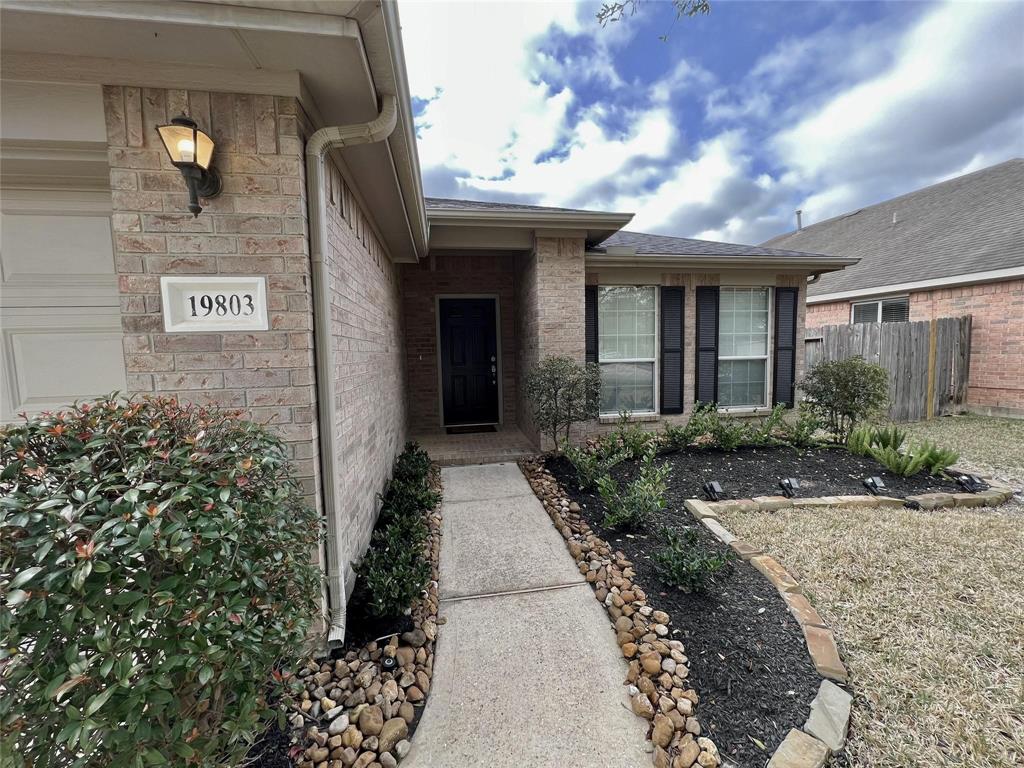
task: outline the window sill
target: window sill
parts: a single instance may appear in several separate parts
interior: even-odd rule
[[[632,414],[626,419],[627,423],[634,423],[655,422],[660,421],[660,414],[652,412],[650,413],[642,413]],[[618,423],[622,420],[618,414],[605,414],[599,416],[599,424],[613,424]]]
[[[749,407],[732,407],[718,408],[717,413],[721,415],[739,415],[750,416],[767,415],[772,412],[772,408],[765,406],[751,406]]]

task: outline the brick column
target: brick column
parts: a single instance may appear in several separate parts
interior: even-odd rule
[[[316,495],[316,436],[313,373],[311,303],[299,107],[294,99],[267,96],[105,86],[104,90],[112,195],[116,266],[118,272],[126,369],[129,391],[173,395],[184,401],[246,409],[253,419],[267,421],[290,445],[299,475],[311,498]],[[159,277],[172,274],[262,275],[268,278],[269,331],[244,333],[163,333]],[[155,127],[180,113],[189,114],[217,142],[213,162],[223,177],[223,194],[206,202],[198,219],[188,213],[186,185],[164,151]]]

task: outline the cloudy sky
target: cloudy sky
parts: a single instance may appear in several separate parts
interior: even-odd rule
[[[404,0],[399,7],[427,195],[637,212],[631,230],[754,243],[793,228],[793,210],[802,207],[807,224],[1024,153],[1024,2],[732,2],[713,0],[711,15],[676,21],[670,3],[643,0],[635,17],[602,29],[594,18],[601,2],[453,2]]]

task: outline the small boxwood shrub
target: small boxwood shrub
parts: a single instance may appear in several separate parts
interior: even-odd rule
[[[844,360],[820,362],[812,368],[801,385],[810,405],[819,413],[827,429],[831,432],[838,443],[845,444],[849,433],[860,423],[879,413],[886,406],[888,399],[888,372],[881,366],[867,362],[858,356]]]
[[[616,465],[625,460],[627,456],[626,452],[616,451],[616,446],[599,443],[594,449],[583,448],[567,444],[563,452],[575,470],[578,487],[582,490],[587,490],[593,487],[600,477],[604,476]],[[612,453],[605,452],[609,447]]]
[[[34,766],[234,765],[272,716],[266,697],[275,663],[300,652],[319,607],[321,575],[314,559],[321,523],[290,474],[287,447],[265,428],[229,413],[182,405],[167,397],[124,401],[102,400],[31,419],[0,431],[0,591],[5,599],[0,608],[0,751]]]
[[[382,505],[368,550],[354,568],[359,577],[351,603],[372,616],[379,618],[397,617],[406,612],[425,587],[430,577],[430,566],[425,545],[429,533],[425,514],[440,502],[440,495],[430,487],[431,463],[428,454],[411,441],[396,460],[391,480],[381,498]]]
[[[567,356],[547,356],[529,371],[525,386],[525,393],[532,410],[533,420],[539,431],[550,439],[556,451],[569,441],[572,424],[578,422],[597,418],[599,410],[600,384],[600,372],[597,363],[581,364]]]
[[[607,508],[603,523],[604,527],[636,530],[643,526],[653,514],[664,509],[666,502],[667,479],[670,469],[669,464],[654,465],[655,452],[651,450],[644,456],[638,477],[625,485],[624,491],[615,480],[607,474],[597,481],[598,490]]]
[[[619,411],[619,420],[614,435],[617,440],[620,451],[624,452],[627,458],[640,459],[651,450],[656,449],[658,440],[656,435],[652,432],[645,430],[640,423],[630,423],[631,412],[624,409]]]
[[[687,592],[694,592],[704,589],[714,576],[728,566],[732,559],[730,552],[717,553],[701,545],[696,529],[688,527],[677,533],[665,527],[661,532],[667,546],[652,555],[656,570],[665,582]]]
[[[780,429],[783,441],[796,448],[808,448],[817,444],[816,434],[821,428],[821,421],[817,413],[805,402],[800,402],[795,418],[781,421]]]

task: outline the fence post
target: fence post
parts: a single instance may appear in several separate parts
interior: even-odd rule
[[[926,402],[926,420],[930,420],[934,418],[935,406],[934,398],[935,392],[937,341],[937,320],[933,317],[930,322],[930,331],[928,361]]]

